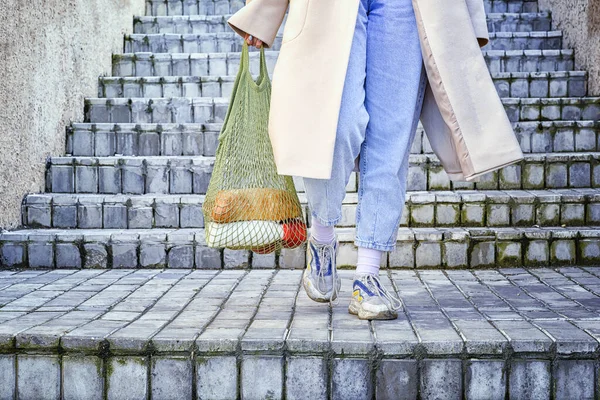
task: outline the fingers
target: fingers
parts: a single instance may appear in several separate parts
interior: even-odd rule
[[[252,36],[246,33],[244,38],[248,45],[253,46],[259,48],[263,45],[263,42],[259,39]]]

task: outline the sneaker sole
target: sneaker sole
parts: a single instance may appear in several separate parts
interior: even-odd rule
[[[352,299],[348,308],[348,312],[353,315],[357,315],[359,319],[364,320],[392,320],[397,319],[398,315],[397,312],[389,310],[377,313],[369,311],[363,309],[356,299],[352,298]]]
[[[337,296],[332,296],[333,290],[324,294],[317,290],[310,282],[307,276],[307,270],[305,269],[303,273],[303,286],[308,297],[312,300],[321,303],[325,303],[336,300]],[[338,286],[338,293],[341,282],[338,276],[336,283]]]

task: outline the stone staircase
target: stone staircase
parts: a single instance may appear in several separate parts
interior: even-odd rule
[[[241,1],[147,1],[147,16],[134,18],[134,34],[124,36],[124,54],[114,54],[112,76],[99,77],[98,97],[85,99],[85,123],[74,123],[67,131],[67,154],[48,160],[46,193],[27,195],[22,204],[22,229],[0,234],[0,262],[4,267],[35,268],[244,268],[304,268],[304,248],[263,256],[244,251],[219,251],[205,247],[201,207],[212,170],[220,130],[240,60],[241,39],[227,27],[226,18],[243,6]],[[573,49],[563,49],[562,32],[552,30],[551,13],[538,10],[537,1],[486,1],[491,42],[483,51],[494,81],[526,156],[524,162],[483,177],[479,183],[450,183],[420,126],[410,155],[409,193],[398,238],[398,249],[383,260],[386,267],[492,267],[590,265],[600,262],[599,226],[600,222],[600,140],[600,98],[587,96],[587,73],[575,69]],[[341,231],[340,265],[353,265],[355,253],[353,238],[358,181],[354,175],[348,185]],[[272,49],[266,53],[271,74],[277,59],[282,30]],[[251,52],[251,69],[258,74],[258,52]],[[296,182],[304,204],[302,180]]]
[[[146,16],[134,18],[134,33],[124,37],[124,54],[114,54],[112,76],[99,77],[98,98],[85,99],[85,121],[67,128],[67,154],[48,159],[46,193],[26,195],[22,205],[22,228],[0,234],[0,322],[0,398],[306,399],[497,398],[597,399],[600,328],[600,237],[600,98],[587,95],[587,72],[576,70],[573,49],[563,49],[562,32],[552,30],[551,15],[532,0],[485,0],[491,41],[482,51],[526,157],[523,162],[488,175],[476,183],[450,183],[420,126],[410,155],[409,190],[396,250],[383,259],[385,284],[394,288],[406,306],[396,322],[361,322],[346,312],[352,273],[344,270],[340,304],[314,304],[302,293],[300,279],[305,257],[304,247],[268,255],[206,248],[201,207],[211,174],[219,133],[240,59],[241,41],[227,26],[226,18],[244,5],[238,0],[146,0]],[[348,186],[340,229],[340,266],[355,264],[354,225],[358,183],[354,175]],[[270,73],[276,63],[282,35],[266,54]],[[251,52],[251,69],[258,75],[258,53]],[[306,204],[302,181],[296,181],[301,201]]]

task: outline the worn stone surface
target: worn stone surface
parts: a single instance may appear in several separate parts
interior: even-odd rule
[[[21,388],[32,395],[62,393],[65,398],[93,398],[105,392],[110,398],[135,397],[188,398],[194,389],[198,398],[236,398],[240,389],[246,398],[282,398],[301,398],[309,392],[311,398],[371,398],[413,398],[416,393],[447,398],[502,398],[508,389],[515,398],[545,398],[552,390],[566,397],[585,398],[594,392],[596,365],[589,355],[598,352],[600,336],[600,267],[566,267],[533,269],[515,268],[477,271],[459,270],[399,270],[382,274],[382,283],[398,294],[404,305],[396,321],[362,321],[347,312],[353,271],[340,271],[342,282],[339,304],[331,306],[310,301],[301,286],[302,270],[194,270],[187,269],[0,271],[0,344],[3,350],[3,393],[13,392],[16,374]],[[103,349],[116,353],[104,360],[97,357],[101,341],[105,343]],[[371,358],[376,347],[384,358],[376,362]],[[27,354],[42,349],[47,355]],[[149,345],[155,349],[153,355],[147,356]],[[425,352],[432,357],[419,360]],[[458,359],[464,353],[469,359]]]
[[[93,356],[86,357],[70,356],[65,356],[63,359],[63,395],[65,399],[97,399],[102,397],[104,392],[104,381],[102,373],[103,363],[100,358]]]
[[[40,399],[60,399],[60,389],[61,383],[59,358],[56,356],[47,356],[19,355],[18,360],[17,377],[19,397],[23,398]]]

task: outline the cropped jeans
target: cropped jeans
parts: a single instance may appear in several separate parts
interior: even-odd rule
[[[304,178],[304,184],[311,213],[323,225],[334,225],[341,221],[343,200],[346,194],[346,188],[355,165],[355,160],[360,154],[359,171],[358,203],[356,213],[356,245],[382,251],[394,250],[406,193],[410,151],[421,111],[425,87],[427,80],[422,57],[415,16],[411,0],[360,0],[359,9],[344,86],[334,149],[334,158],[331,179]]]

